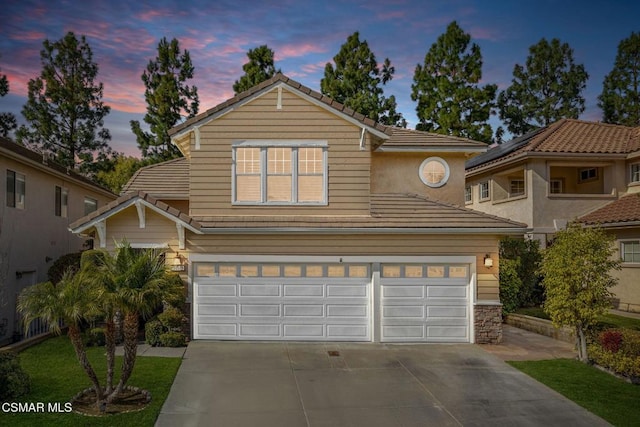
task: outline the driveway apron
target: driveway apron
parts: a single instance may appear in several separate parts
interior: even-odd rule
[[[430,344],[390,345],[371,343],[264,343],[195,341],[190,343],[181,366],[155,426],[384,426],[507,426],[576,425],[603,426],[607,423],[550,389],[511,367],[495,356],[472,344]]]

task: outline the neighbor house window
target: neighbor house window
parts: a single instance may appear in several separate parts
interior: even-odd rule
[[[551,179],[549,185],[550,185],[549,189],[551,194],[558,194],[563,193],[564,189],[563,180],[561,179]]]
[[[19,209],[25,209],[25,202],[26,184],[24,175],[7,169],[6,194],[6,205],[9,207],[13,207]]]
[[[84,214],[86,215],[97,210],[98,206],[98,201],[95,199],[89,197],[85,197],[84,202]]]
[[[450,173],[449,165],[441,157],[430,157],[423,161],[419,169],[419,177],[425,185],[435,188],[443,186],[448,180]]]
[[[640,241],[637,240],[633,241],[627,241],[621,242],[621,247],[622,261],[626,263],[640,263]]]
[[[479,187],[480,195],[480,200],[487,200],[490,198],[489,181],[485,181],[480,183]]]
[[[60,186],[55,186],[55,216],[66,218],[68,215],[68,189]]]
[[[631,182],[640,182],[640,163],[636,163],[631,165]]]
[[[579,182],[585,182],[597,180],[598,176],[598,172],[597,168],[583,168],[579,169]]]
[[[465,203],[472,203],[472,188],[470,185],[465,187]]]
[[[524,179],[513,179],[511,180],[510,181],[510,197],[520,196],[525,194],[525,184]]]
[[[234,168],[233,172],[234,198],[234,203],[241,204],[327,204],[327,158],[326,143],[320,142],[301,142],[297,143],[281,142],[273,142],[245,141],[234,147]]]

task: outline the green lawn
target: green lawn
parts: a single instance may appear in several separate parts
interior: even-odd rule
[[[599,321],[603,328],[624,328],[638,330],[640,331],[640,319],[621,316],[613,314],[607,314],[600,317]],[[536,307],[531,307],[529,308],[521,308],[515,311],[516,313],[549,320],[549,316],[544,312],[542,308]]]
[[[513,361],[508,363],[535,379],[560,393],[595,414],[599,416],[616,426],[640,426],[640,386],[631,384],[576,360],[564,359],[555,359],[540,361]]]
[[[140,387],[151,392],[152,400],[148,407],[142,411],[101,417],[90,417],[72,413],[30,413],[12,414],[0,412],[0,425],[22,426],[53,425],[57,427],[68,426],[112,426],[116,425],[139,426],[153,426],[162,407],[181,362],[181,358],[138,357],[129,385]],[[78,392],[91,386],[90,381],[78,363],[69,340],[66,336],[53,338],[20,353],[20,363],[30,376],[32,381],[31,393],[14,400],[18,402],[44,402],[45,404],[59,402],[62,407]],[[104,381],[106,368],[104,347],[89,348],[89,357],[101,380]],[[121,364],[121,357],[116,360],[117,373]]]

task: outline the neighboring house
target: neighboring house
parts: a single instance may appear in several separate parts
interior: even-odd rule
[[[501,310],[498,287],[498,241],[505,235],[523,235],[526,225],[459,207],[464,203],[464,160],[487,149],[484,144],[465,139],[383,126],[278,73],[275,77],[171,129],[170,135],[185,157],[140,169],[125,188],[126,195],[70,225],[74,233],[96,233],[98,246],[110,249],[124,237],[134,247],[155,247],[167,250],[167,261],[187,279],[193,339],[351,341],[424,342],[498,342],[501,338]]]
[[[543,248],[552,239],[555,232],[565,227],[568,222],[579,219],[589,224],[600,222],[618,236],[620,253],[625,261],[625,267],[619,274],[621,284],[614,289],[619,309],[638,311],[640,304],[640,286],[637,275],[640,259],[635,254],[638,250],[638,219],[640,213],[634,197],[624,195],[640,192],[640,127],[630,127],[568,119],[564,119],[498,146],[466,162],[465,206],[476,210],[526,223],[531,229],[528,236],[540,241]]]
[[[618,278],[618,284],[611,290],[615,294],[614,307],[626,311],[640,312],[640,192],[622,196],[619,200],[612,202],[597,210],[579,218],[580,222],[590,226],[600,226],[616,236],[616,245],[622,261],[621,270],[612,273]],[[636,182],[640,183],[640,179],[636,178]]]
[[[70,223],[115,199],[115,195],[77,174],[49,160],[41,154],[29,150],[5,138],[0,138],[0,173],[2,177],[0,214],[0,346],[20,337],[23,332],[16,310],[16,299],[21,290],[30,285],[48,280],[47,272],[52,263],[61,256],[82,249],[85,241],[72,234],[68,229]]]

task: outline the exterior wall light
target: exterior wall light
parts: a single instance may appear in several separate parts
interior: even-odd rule
[[[171,269],[173,271],[178,272],[182,272],[186,271],[185,258],[178,252],[176,252]]]
[[[487,268],[492,268],[493,266],[493,260],[490,256],[489,254],[486,254],[484,258],[484,266]]]

